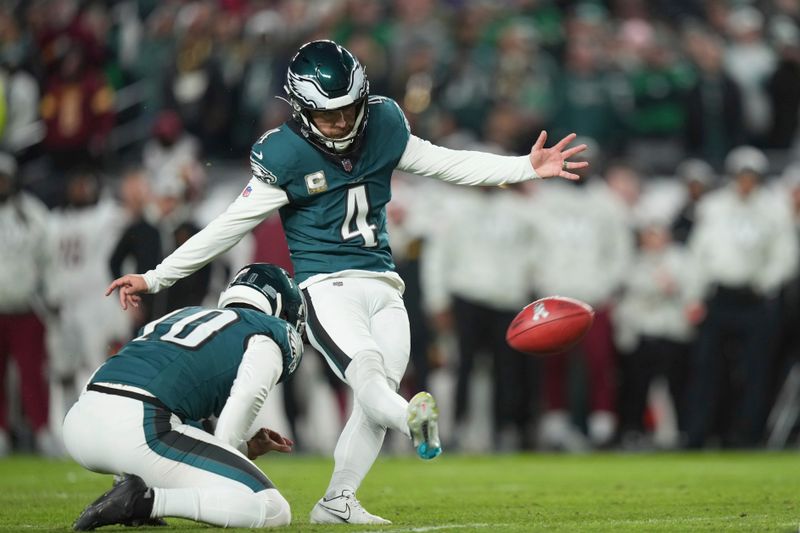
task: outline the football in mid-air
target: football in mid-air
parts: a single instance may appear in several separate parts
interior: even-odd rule
[[[508,327],[506,337],[508,344],[517,351],[532,354],[551,354],[565,351],[579,342],[593,324],[594,310],[587,304],[575,299],[558,296],[551,296],[534,301],[521,310]]]

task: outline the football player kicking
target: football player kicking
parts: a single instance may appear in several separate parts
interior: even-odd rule
[[[268,216],[279,210],[291,253],[295,274],[308,303],[308,337],[336,374],[354,390],[355,404],[334,451],[335,467],[328,489],[311,512],[311,522],[377,524],[389,522],[364,510],[354,495],[379,453],[388,427],[411,437],[417,454],[424,459],[435,458],[441,451],[437,422],[438,410],[431,395],[423,391],[407,402],[396,392],[407,365],[410,348],[409,320],[402,298],[404,283],[394,270],[386,227],[386,205],[389,201],[392,172],[397,169],[464,185],[498,185],[545,177],[579,178],[570,171],[588,166],[586,162],[566,162],[568,158],[586,149],[584,145],[567,148],[575,135],[568,136],[549,149],[545,148],[546,134],[542,132],[528,156],[510,157],[441,148],[412,135],[403,113],[392,99],[370,95],[365,71],[353,54],[331,41],[313,41],[302,46],[289,65],[285,88],[293,119],[263,134],[250,153],[252,179],[226,211],[152,270],[142,275],[124,275],[109,286],[107,294],[118,288],[122,306],[139,303],[139,293],[159,291],[195,271],[225,251]]]
[[[144,326],[139,335],[96,370],[76,404],[69,411],[64,422],[64,442],[72,458],[91,471],[121,475],[121,481],[82,512],[73,527],[81,532],[110,524],[140,525],[157,523],[161,517],[180,517],[220,526],[253,528],[287,525],[291,522],[290,505],[252,460],[269,451],[290,452],[293,442],[263,427],[253,435],[247,434],[271,389],[294,372],[302,356],[302,332],[305,308],[300,289],[282,268],[257,262],[243,268],[220,296],[218,308],[184,307]],[[213,435],[186,422],[207,419],[213,415],[219,417]]]

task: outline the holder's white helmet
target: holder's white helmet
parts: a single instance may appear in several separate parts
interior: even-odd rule
[[[245,266],[239,271],[227,287],[220,295],[218,307],[222,308],[236,305],[254,308],[266,314],[280,318],[286,321],[302,334],[305,324],[305,304],[302,292],[286,270],[276,265],[264,263],[254,263]]]

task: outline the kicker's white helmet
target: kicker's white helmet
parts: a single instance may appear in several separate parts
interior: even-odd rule
[[[319,40],[303,44],[290,63],[284,88],[291,106],[293,119],[300,125],[301,132],[319,148],[337,154],[349,153],[357,148],[367,122],[369,85],[364,69],[355,56],[343,47],[330,40]],[[342,138],[330,138],[321,133],[308,113],[313,110],[334,110],[349,106],[354,104],[358,105],[356,120],[352,130]]]

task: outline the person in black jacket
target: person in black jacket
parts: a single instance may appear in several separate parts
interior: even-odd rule
[[[785,149],[790,148],[797,132],[800,119],[800,42],[798,36],[792,36],[780,44],[780,58],[778,66],[768,83],[767,88],[772,106],[772,123],[769,135],[769,147]]]
[[[681,244],[686,244],[693,228],[697,203],[713,186],[716,179],[714,172],[710,165],[701,159],[689,159],[679,165],[674,176],[682,180],[686,188],[686,195],[685,202],[672,222],[671,227],[672,241]]]
[[[688,52],[696,67],[698,79],[694,86],[686,94],[686,130],[684,138],[688,155],[704,159],[719,169],[726,154],[734,147],[742,143],[742,107],[740,91],[734,82],[723,70],[722,59],[723,47],[721,38],[712,33],[696,29],[688,31],[686,38]]]
[[[109,260],[109,267],[112,275],[115,279],[123,274],[123,263],[129,258],[133,258],[136,271],[152,268],[159,263],[162,257],[161,240],[158,228],[148,220],[145,214],[145,208],[149,199],[149,188],[146,174],[140,169],[131,169],[125,173],[122,181],[121,190],[122,201],[129,214],[131,222],[124,231]],[[147,295],[143,300],[143,305],[139,308],[140,312],[133,324],[135,330],[154,319],[153,295]]]

